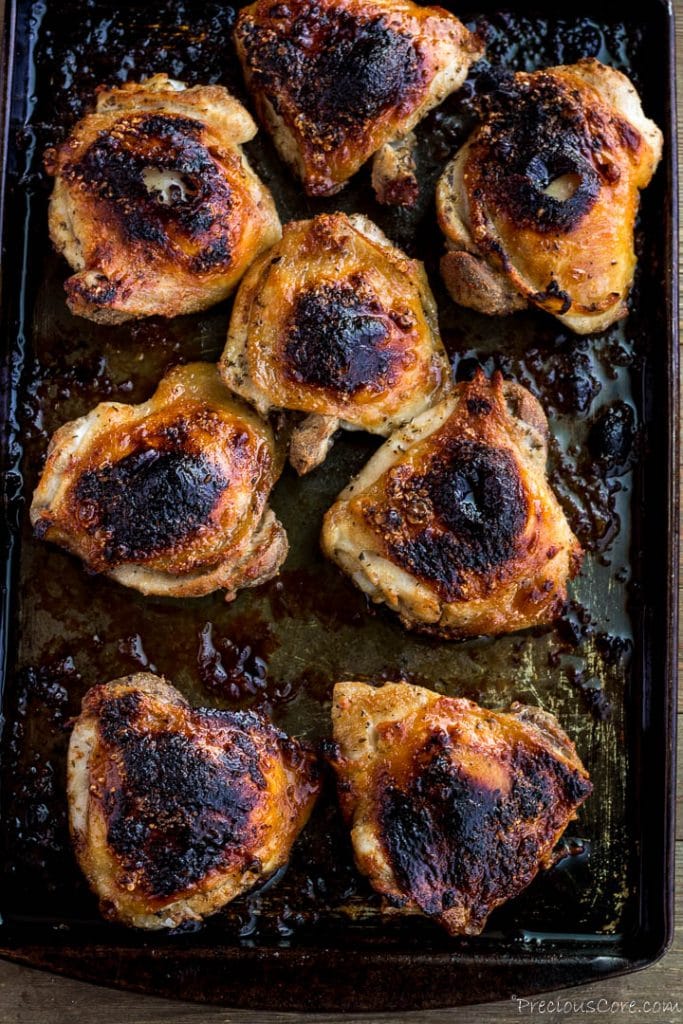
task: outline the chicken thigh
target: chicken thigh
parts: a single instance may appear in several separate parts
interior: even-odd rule
[[[272,135],[282,157],[301,178],[308,195],[333,195],[375,153],[380,154],[375,183],[382,200],[409,204],[414,200],[416,181],[405,186],[405,152],[395,171],[404,184],[393,190],[387,178],[396,162],[390,148],[405,139],[424,115],[462,85],[471,64],[483,55],[484,45],[452,15],[438,7],[421,7],[407,0],[290,0],[280,3],[269,0],[257,0],[240,12],[235,32],[237,50],[260,117]]]
[[[564,607],[567,580],[579,570],[582,552],[546,479],[547,421],[540,405],[527,390],[495,374],[490,382],[480,370],[472,381],[456,384],[454,394],[391,436],[343,492],[323,519],[322,548],[374,602],[385,602],[407,626],[447,638],[510,632],[553,621]]]
[[[149,929],[170,928],[208,916],[286,864],[294,841],[308,819],[319,789],[318,771],[313,756],[256,712],[192,709],[176,689],[163,680],[146,672],[92,687],[85,696],[71,736],[68,755],[68,791],[70,828],[76,857],[107,918],[132,926]]]
[[[484,313],[501,316],[532,304],[557,317],[563,324],[579,334],[601,331],[628,313],[626,302],[635,271],[634,228],[641,190],[648,184],[661,157],[662,134],[655,124],[644,116],[638,95],[626,76],[592,58],[574,64],[508,76],[484,102],[483,121],[446,169],[437,187],[437,212],[448,245],[441,272],[454,301]]]
[[[98,90],[96,109],[77,124],[64,144],[46,152],[46,168],[55,180],[49,210],[50,239],[76,273],[66,281],[67,303],[73,313],[105,324],[154,315],[171,317],[204,309],[226,298],[256,255],[280,238],[280,222],[270,193],[252,171],[240,147],[257,133],[248,111],[221,86],[188,87],[157,74],[146,82]]]
[[[398,251],[374,224],[363,216],[338,213],[286,224],[282,240],[250,268],[236,297],[226,346],[218,368],[229,387],[253,403],[264,416],[272,408],[295,410],[309,415],[294,428],[290,445],[290,461],[303,474],[323,461],[338,427],[386,435],[436,402],[450,381],[450,365],[440,339],[436,307],[422,265]]]
[[[334,687],[332,717],[336,753],[333,757],[341,808],[349,825],[357,868],[393,906],[432,917],[451,934],[480,934],[491,911],[526,888],[540,870],[556,861],[552,848],[591,792],[592,786],[574,747],[553,716],[539,708],[513,704],[507,712],[489,711],[468,700],[446,697],[417,686],[388,683],[380,687],[348,681]]]
[[[103,402],[87,415],[61,427],[51,439],[46,465],[33,497],[30,519],[38,536],[59,544],[80,557],[91,571],[104,574],[145,594],[192,598],[223,588],[229,601],[239,588],[258,585],[276,574],[288,551],[286,533],[266,503],[282,466],[270,428],[250,409],[226,390],[213,363],[195,363],[174,369],[167,374],[150,400],[138,406]]]

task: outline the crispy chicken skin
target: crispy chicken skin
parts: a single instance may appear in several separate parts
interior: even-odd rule
[[[260,117],[272,135],[283,158],[300,177],[308,195],[331,195],[339,191],[353,174],[376,152],[408,135],[425,114],[462,85],[471,64],[483,55],[483,44],[452,15],[437,7],[421,7],[407,0],[289,0],[285,3],[260,0],[241,10],[235,32],[237,50]],[[391,202],[413,202],[415,190],[393,194],[384,176],[387,164],[378,170],[380,199]]]
[[[194,598],[224,588],[229,601],[239,588],[254,586],[271,578],[285,559],[288,548],[285,531],[266,503],[282,465],[270,428],[253,411],[226,390],[213,363],[193,363],[173,370],[164,377],[152,398],[139,406],[104,402],[82,418],[61,426],[50,442],[46,465],[33,497],[30,519],[38,536],[57,543],[80,557],[91,571],[102,573],[145,594]]]
[[[452,395],[396,433],[379,449],[324,516],[322,548],[374,602],[383,602],[398,613],[404,625],[447,638],[506,633],[551,622],[565,605],[567,580],[579,570],[582,552],[546,479],[547,421],[541,406],[527,390],[495,373],[491,381],[479,370],[473,381],[456,385]]]
[[[566,66],[508,76],[483,103],[483,121],[444,172],[437,187],[437,213],[448,246],[441,272],[454,301],[492,316],[510,313],[532,304],[557,317],[567,327],[579,334],[601,331],[625,315],[636,262],[633,237],[640,190],[648,184],[661,157],[662,135],[656,125],[644,116],[639,97],[627,76],[591,58]]]
[[[96,109],[77,124],[64,144],[45,153],[46,168],[55,179],[49,210],[49,228],[52,242],[76,273],[66,281],[67,302],[72,312],[103,324],[156,315],[170,317],[205,309],[227,297],[255,256],[280,238],[280,224],[272,196],[250,168],[240,147],[257,133],[248,111],[221,86],[187,87],[160,74],[142,83],[98,90]]]
[[[446,697],[414,685],[391,682],[377,688],[358,682],[344,682],[334,687],[332,714],[339,801],[349,827],[358,869],[392,905],[432,917],[451,934],[480,934],[491,911],[522,891],[541,869],[554,863],[553,847],[593,788],[573,745],[551,713],[514,703],[507,712],[488,711],[470,700]]]
[[[127,925],[147,929],[169,928],[208,916],[285,865],[296,837],[306,823],[319,789],[317,766],[311,754],[256,712],[192,709],[175,688],[153,674],[141,673],[92,687],[85,696],[71,736],[68,757],[68,795],[70,828],[77,860],[99,902],[103,916]]]
[[[323,461],[338,427],[386,435],[437,401],[450,380],[450,365],[440,339],[436,307],[422,264],[405,256],[365,216],[338,213],[286,224],[282,240],[252,265],[236,296],[226,347],[218,367],[228,386],[254,404],[264,416],[272,408],[293,410],[309,414],[292,432],[289,460],[303,474]]]

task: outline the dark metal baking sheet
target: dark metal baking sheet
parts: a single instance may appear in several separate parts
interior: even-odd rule
[[[491,63],[530,69],[594,54],[630,73],[666,137],[665,158],[642,204],[638,233],[639,266],[629,320],[601,335],[574,338],[541,312],[494,320],[454,307],[439,284],[437,264],[443,244],[434,225],[433,186],[439,172],[468,132],[472,98],[485,79],[485,67],[419,127],[422,200],[415,214],[382,209],[373,202],[367,170],[334,200],[307,200],[281,164],[264,132],[247,148],[251,161],[275,194],[283,221],[333,209],[366,212],[406,251],[425,260],[439,303],[444,337],[458,377],[468,376],[477,360],[526,384],[543,401],[556,439],[551,452],[552,482],[588,555],[566,616],[554,630],[446,644],[405,633],[389,613],[369,605],[318,552],[321,513],[378,444],[362,434],[343,436],[322,468],[301,482],[287,470],[274,493],[274,505],[290,535],[292,552],[279,578],[225,606],[219,594],[192,602],[146,598],[85,572],[75,559],[30,537],[27,509],[49,436],[56,427],[105,399],[135,402],[146,398],[165,369],[180,361],[219,355],[230,311],[227,303],[198,316],[105,328],[70,316],[61,289],[68,268],[50,249],[46,228],[47,181],[40,170],[43,147],[63,136],[99,84],[164,70],[191,83],[219,81],[246,99],[229,39],[235,12],[222,3],[15,2],[4,10],[3,393],[8,572],[3,597],[4,726],[0,751],[0,954],[90,980],[169,995],[260,1008],[407,1009],[479,1001],[567,985],[644,966],[661,954],[671,937],[677,510],[676,212],[672,17],[669,5],[656,0],[632,18],[622,5],[601,2],[555,14],[517,4],[506,12],[482,2],[468,21],[486,33]],[[290,732],[316,739],[328,734],[330,685],[338,678],[403,678],[496,707],[518,698],[553,710],[576,741],[597,788],[569,833],[586,851],[539,877],[521,897],[495,913],[482,937],[450,939],[425,919],[387,914],[355,870],[330,785],[283,876],[252,896],[237,901],[199,930],[168,936],[131,933],[104,923],[73,862],[66,830],[63,768],[69,722],[89,685],[144,667],[164,672],[193,702],[221,706],[261,705]],[[619,403],[628,457],[608,452],[595,425],[611,404]]]

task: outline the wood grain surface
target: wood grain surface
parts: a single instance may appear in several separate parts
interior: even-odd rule
[[[591,985],[554,992],[535,998],[563,1002],[562,1011],[529,1007],[509,1001],[470,1007],[402,1014],[350,1015],[351,1006],[339,1006],[339,1014],[305,1015],[306,1024],[360,1021],[413,1021],[422,1024],[458,1024],[475,1020],[478,1024],[499,1024],[524,1019],[573,1021],[592,1018],[668,1024],[683,1024],[683,785],[683,682],[679,697],[678,815],[677,828],[677,924],[673,947],[659,962],[645,971]],[[145,997],[107,989],[0,962],[0,1024],[142,1024],[220,1024],[287,1024],[300,1019],[302,1015],[233,1011]],[[679,121],[679,159],[683,151],[683,0],[674,0],[677,20]],[[626,1004],[622,1012],[590,1013],[587,1007],[568,1010],[568,1000],[574,1003],[602,1000],[601,1007],[618,1000]],[[659,1012],[651,1005],[658,1001],[678,1001],[678,1010]],[[683,641],[679,675],[683,666]]]

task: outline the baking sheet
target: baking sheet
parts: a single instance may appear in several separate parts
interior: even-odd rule
[[[19,6],[18,18],[30,16],[21,56],[29,77],[24,127],[10,131],[10,199],[14,245],[10,280],[22,288],[9,326],[17,353],[10,485],[17,485],[11,509],[21,538],[15,550],[0,803],[3,858],[0,907],[6,928],[42,936],[57,928],[61,941],[135,944],[143,940],[101,921],[68,847],[63,769],[71,719],[90,685],[142,669],[163,673],[196,705],[262,708],[290,733],[318,740],[328,735],[331,687],[337,679],[403,679],[498,708],[518,699],[551,710],[574,740],[596,787],[567,834],[568,845],[584,851],[538,877],[525,893],[493,914],[481,939],[449,939],[427,920],[382,912],[379,900],[355,871],[330,784],[285,873],[262,890],[232,903],[193,935],[159,939],[160,944],[236,949],[347,947],[482,955],[603,946],[618,950],[643,926],[643,742],[652,706],[665,714],[673,681],[660,677],[653,705],[649,674],[658,656],[652,646],[656,600],[669,622],[667,551],[649,527],[651,511],[664,531],[672,510],[654,467],[670,458],[671,411],[655,397],[665,393],[672,355],[665,260],[672,199],[665,165],[644,197],[637,235],[639,266],[628,320],[599,335],[579,338],[537,311],[494,320],[454,306],[440,283],[437,264],[444,245],[434,222],[433,191],[438,174],[469,132],[475,94],[489,82],[489,65],[480,63],[461,92],[450,98],[418,127],[421,198],[416,211],[389,210],[374,203],[366,169],[338,196],[326,201],[304,198],[263,132],[245,149],[255,169],[273,191],[283,222],[334,209],[365,213],[411,255],[424,260],[440,309],[443,336],[457,379],[465,379],[479,363],[529,386],[549,414],[552,436],[550,465],[552,483],[587,554],[566,615],[554,630],[444,643],[406,632],[389,612],[368,602],[321,554],[317,545],[322,514],[379,443],[367,435],[343,433],[323,466],[301,481],[287,468],[274,492],[272,505],[289,533],[291,552],[278,578],[226,605],[219,593],[193,602],[146,597],[86,573],[76,558],[32,538],[26,512],[51,432],[103,400],[143,402],[166,370],[179,362],[217,358],[224,342],[230,302],[196,316],[106,327],[70,316],[64,301],[65,263],[50,250],[46,227],[47,182],[39,160],[45,146],[62,138],[98,85],[163,71],[190,84],[220,81],[248,103],[229,37],[235,11],[223,4],[164,3],[121,8],[91,1]],[[624,22],[609,15],[610,4],[592,18],[493,12],[462,18],[485,34],[490,64],[528,70],[593,54],[628,73],[643,95],[646,113],[668,128],[666,89],[652,57],[661,21]],[[606,442],[598,423],[611,406],[619,423],[618,443]],[[649,834],[667,833],[664,806]]]

